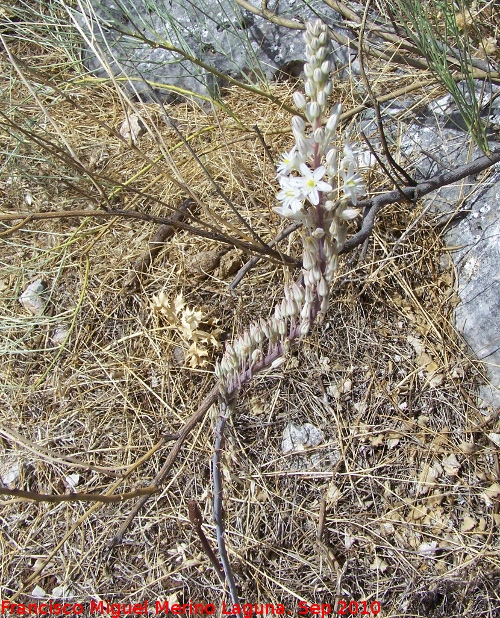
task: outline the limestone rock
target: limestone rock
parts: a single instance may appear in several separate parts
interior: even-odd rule
[[[76,16],[79,25],[88,40],[84,56],[87,67],[100,77],[108,75],[99,56],[108,64],[114,75],[132,77],[128,87],[144,100],[151,99],[151,92],[142,80],[151,82],[157,96],[168,101],[175,100],[181,92],[188,90],[203,96],[216,96],[224,84],[221,78],[165,47],[181,48],[191,56],[230,77],[257,83],[279,77],[280,72],[297,76],[302,69],[305,49],[301,30],[279,26],[244,9],[235,0],[208,0],[198,3],[187,0],[157,2],[154,12],[148,0],[90,0],[91,11],[85,16]],[[281,17],[299,23],[319,16],[329,25],[340,24],[340,16],[321,0],[312,0],[306,3],[301,0],[280,0],[269,7]],[[349,51],[334,43],[333,61],[338,69],[349,66]],[[250,4],[260,10],[261,0],[250,0]],[[159,88],[153,84],[161,84],[166,87]]]

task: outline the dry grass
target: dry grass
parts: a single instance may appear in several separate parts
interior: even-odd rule
[[[256,378],[241,398],[228,436],[225,463],[227,540],[243,598],[250,603],[282,603],[293,613],[299,600],[335,604],[335,598],[380,601],[383,616],[495,616],[500,610],[497,582],[500,571],[498,497],[491,488],[500,476],[498,453],[487,433],[499,431],[498,421],[476,406],[476,390],[482,375],[452,327],[455,280],[448,255],[429,215],[419,219],[419,210],[396,205],[383,214],[364,263],[347,257],[340,273],[327,323],[314,333],[281,371]],[[201,309],[209,329],[222,328],[221,340],[244,327],[253,317],[268,315],[281,293],[283,282],[297,274],[264,261],[244,279],[233,298],[228,290],[229,276],[194,277],[191,266],[201,252],[221,249],[219,244],[177,231],[147,274],[138,293],[127,297],[122,292],[131,264],[146,248],[153,226],[124,219],[109,221],[85,218],[30,222],[1,238],[1,474],[20,468],[15,488],[56,495],[72,491],[70,474],[78,474],[76,492],[130,491],[151,483],[169,448],[153,449],[163,434],[178,431],[214,382],[211,363],[220,351],[211,348],[208,365],[192,368],[183,360],[180,333],[152,310],[151,298],[163,289],[171,298],[182,292],[189,308]],[[187,501],[196,498],[206,518],[205,531],[215,546],[211,512],[212,416],[208,415],[184,445],[172,475],[133,523],[120,547],[107,546],[132,507],[132,502],[93,505],[75,502],[52,504],[2,498],[0,596],[26,602],[37,584],[49,595],[62,585],[77,603],[99,598],[125,604],[165,598],[219,604],[225,596],[188,520]],[[95,120],[118,130],[127,104],[111,85],[98,86],[67,73],[67,91],[78,100],[79,110],[46,88],[38,93],[64,140],[110,195],[125,206],[165,217],[165,204],[176,207],[186,195],[171,178],[177,172],[206,206],[200,217],[249,237],[154,106],[137,106],[149,129],[135,149],[127,147]],[[290,143],[288,114],[241,92],[229,92],[225,101],[244,127],[222,110],[209,114],[187,104],[168,108],[192,147],[253,229],[268,242],[284,223],[271,211],[276,191],[273,168],[251,126],[257,122],[275,156]],[[2,213],[28,209],[26,195],[34,211],[94,209],[98,194],[87,177],[39,150],[32,141],[2,131]],[[17,123],[62,145],[2,54],[3,103]],[[324,442],[310,451],[285,456],[280,445],[288,422],[313,424],[325,433]],[[29,316],[16,300],[29,283],[38,277],[46,280],[51,299],[43,316]],[[299,246],[293,236],[280,248],[295,257]],[[384,188],[382,175],[374,173],[372,191]],[[281,97],[290,96],[290,83],[274,87]],[[61,344],[52,339],[58,327],[68,332]],[[353,106],[347,87],[335,94]],[[14,53],[29,60],[30,48],[18,47]],[[76,467],[68,456],[101,469]],[[157,165],[145,170],[146,160],[164,156]],[[318,539],[321,512],[325,527]],[[43,66],[58,61],[43,56]]]

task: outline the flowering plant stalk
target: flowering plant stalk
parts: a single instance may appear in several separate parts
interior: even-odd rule
[[[274,308],[274,314],[270,319],[252,323],[246,331],[226,347],[221,361],[216,364],[215,371],[219,381],[221,411],[215,430],[215,444],[213,462],[214,494],[214,511],[219,549],[233,603],[239,603],[233,574],[230,567],[224,540],[220,459],[224,428],[240,388],[262,369],[279,367],[285,360],[291,344],[306,336],[314,323],[320,323],[327,313],[329,301],[329,288],[338,266],[338,257],[346,241],[348,222],[360,213],[355,207],[359,196],[364,194],[364,184],[358,172],[357,153],[346,136],[342,149],[338,144],[337,131],[341,110],[341,103],[334,104],[328,114],[328,99],[333,89],[330,73],[330,40],[327,26],[318,20],[307,24],[305,33],[306,53],[304,93],[294,92],[294,102],[305,118],[296,115],[291,121],[295,144],[291,150],[283,155],[277,169],[280,188],[277,198],[280,204],[273,209],[282,217],[302,222],[303,282],[285,286],[283,300]]]

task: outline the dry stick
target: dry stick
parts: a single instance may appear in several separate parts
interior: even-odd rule
[[[224,570],[216,556],[202,528],[203,518],[202,514],[196,501],[191,499],[188,504],[190,521],[199,537],[201,543],[204,550],[211,562],[221,583],[224,585],[225,581],[224,576]]]
[[[451,184],[469,176],[475,175],[487,169],[496,163],[500,162],[500,150],[494,150],[489,155],[485,155],[468,164],[459,167],[449,172],[439,174],[419,184],[415,187],[405,187],[401,189],[407,198],[414,201],[444,186]],[[368,238],[373,229],[378,211],[385,206],[399,201],[401,198],[399,190],[395,190],[380,195],[368,200],[358,202],[358,206],[365,209],[365,216],[359,231],[347,240],[341,253],[349,252]]]
[[[263,147],[265,152],[269,159],[272,165],[274,166],[275,164],[274,158],[257,124],[255,124],[252,128],[254,129]]]
[[[143,255],[137,258],[133,266],[133,270],[124,286],[124,293],[131,294],[137,291],[140,286],[140,277],[147,270],[161,250],[163,243],[175,233],[175,228],[170,224],[161,224],[149,242],[149,248]],[[190,207],[194,205],[192,198],[186,198],[181,204],[171,218],[172,221],[179,221],[184,220]]]
[[[243,217],[230,199],[222,190],[200,158],[188,142],[181,133],[172,117],[168,114],[162,101],[154,95],[158,103],[162,108],[166,119],[193,158],[198,164],[204,173],[206,177],[216,192],[236,216],[242,224],[250,233],[256,242],[265,247],[265,243],[253,228]]]
[[[175,221],[171,218],[154,216],[143,212],[131,210],[113,209],[115,210],[93,210],[52,211],[33,213],[26,213],[0,214],[0,221],[11,221],[28,217],[32,220],[38,220],[81,217],[108,218],[120,217],[130,218],[153,223],[170,225],[175,228],[187,231],[195,235],[222,243],[230,246],[234,246],[250,253],[256,253],[267,256],[270,260],[280,264],[296,266],[297,261],[285,254],[269,249],[267,245],[261,246],[219,233],[197,228],[180,221]]]
[[[212,404],[216,402],[219,394],[219,386],[216,384],[201,403],[195,413],[191,415],[182,428],[175,443],[172,448],[163,466],[155,478],[151,486],[153,487],[160,488],[166,476],[172,467],[177,457],[184,442],[198,422],[202,420]],[[111,547],[122,543],[124,534],[136,516],[147,501],[150,496],[143,496],[138,502],[119,529],[116,535],[110,542]]]
[[[221,410],[214,431],[215,435],[214,452],[212,462],[214,497],[213,501],[214,507],[214,517],[216,525],[217,542],[226,580],[228,585],[231,598],[233,605],[239,605],[239,597],[233,573],[228,556],[224,536],[223,499],[223,494],[221,468],[221,456],[224,440],[224,430],[233,405],[234,398],[231,403],[221,399],[220,404]]]
[[[34,444],[15,430],[10,428],[0,427],[0,434],[12,441],[23,445],[29,451],[39,457],[59,464],[98,472],[108,476],[117,478],[123,476],[123,473],[119,473],[118,470],[126,470],[131,466],[127,465],[110,468],[84,462],[73,456],[67,456],[63,455],[57,456],[50,449]]]
[[[150,486],[133,491],[115,495],[107,495],[91,493],[74,493],[58,495],[40,493],[16,489],[9,489],[4,487],[0,487],[0,495],[10,496],[20,498],[24,500],[32,500],[38,502],[48,502],[52,503],[69,502],[95,502],[112,503],[121,502],[145,495],[148,496],[158,491],[158,487]]]

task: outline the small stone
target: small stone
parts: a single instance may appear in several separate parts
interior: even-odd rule
[[[42,315],[47,304],[47,300],[45,297],[45,293],[48,285],[41,279],[37,279],[26,288],[19,298],[19,301],[23,307],[33,315]]]

